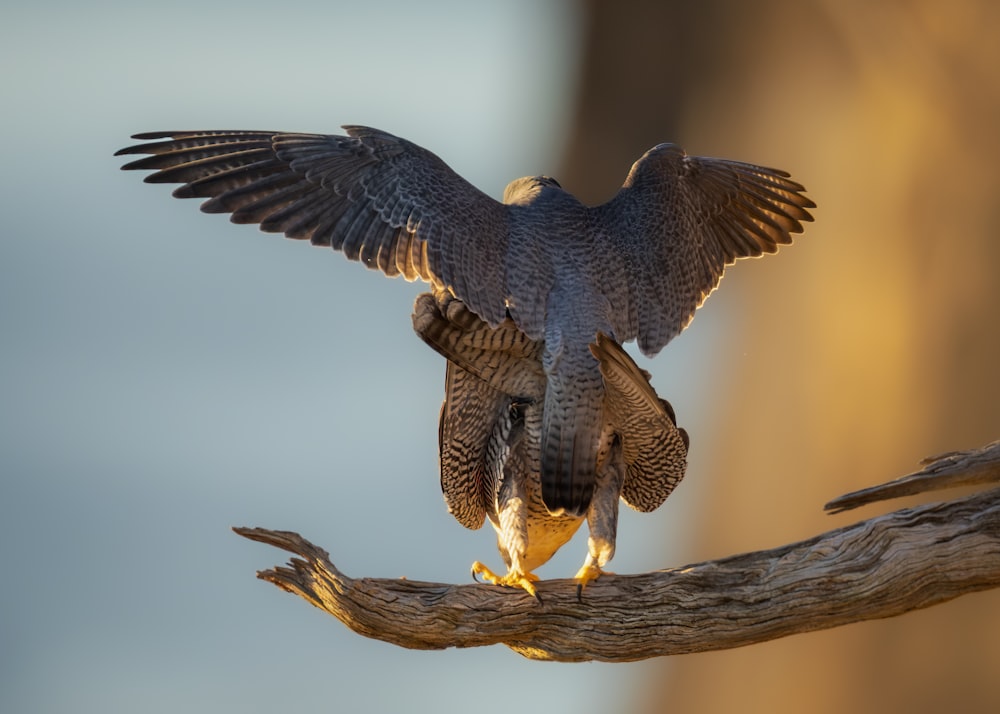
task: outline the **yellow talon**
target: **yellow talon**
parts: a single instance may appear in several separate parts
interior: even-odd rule
[[[604,574],[614,574],[609,571],[605,571],[595,564],[589,563],[580,568],[574,578],[577,582],[577,599],[582,601],[582,592],[584,587],[589,583],[597,579]]]
[[[479,561],[475,561],[472,565],[471,570],[474,581],[479,574],[486,581],[492,584],[496,584],[502,579],[485,565]]]
[[[524,573],[516,572],[509,572],[504,576],[498,576],[486,566],[477,560],[472,566],[473,579],[478,575],[488,582],[495,585],[507,587],[516,587],[521,588],[540,601],[542,601],[533,583],[540,579],[535,574],[528,572]]]

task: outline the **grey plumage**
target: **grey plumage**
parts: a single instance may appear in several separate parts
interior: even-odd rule
[[[589,347],[601,332],[619,343],[636,338],[643,353],[653,355],[682,330],[733,260],[774,252],[808,221],[813,203],[802,195],[803,187],[779,170],[719,159],[691,157],[671,143],[655,146],[634,164],[617,196],[602,205],[587,208],[548,177],[521,178],[507,187],[502,204],[490,198],[453,172],[441,159],[417,145],[373,128],[346,126],[347,136],[269,132],[159,132],[134,136],[151,142],[123,149],[118,154],[152,154],[122,168],[155,170],[145,180],[181,184],[174,196],[207,198],[205,212],[229,212],[236,223],[258,223],[262,229],[332,247],[384,274],[425,280],[461,299],[474,314],[495,328],[508,317],[529,339],[544,345],[540,363],[547,378],[541,414],[541,496],[552,514],[585,515],[596,487],[605,385]]]
[[[509,318],[493,329],[475,316],[462,302],[443,292],[418,296],[414,309],[414,329],[423,340],[448,359],[445,396],[440,419],[441,486],[450,511],[465,527],[479,528],[487,517],[497,532],[499,549],[509,573],[498,577],[478,562],[473,569],[494,582],[523,587],[534,594],[532,570],[546,562],[578,529],[585,515],[590,531],[587,560],[576,576],[581,585],[599,576],[601,569],[614,554],[619,496],[638,511],[650,511],[661,505],[683,476],[686,466],[687,434],[676,426],[671,405],[657,397],[647,377],[616,342],[601,334],[591,346],[591,359],[598,367],[604,387],[594,494],[584,514],[551,513],[543,501],[541,473],[542,414],[547,382],[541,363],[545,346],[528,338]]]

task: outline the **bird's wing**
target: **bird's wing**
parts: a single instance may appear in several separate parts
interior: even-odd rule
[[[344,126],[348,136],[257,131],[154,132],[133,136],[148,142],[121,149],[116,155],[150,154],[126,164],[123,169],[154,169],[145,180],[152,183],[181,183],[172,195],[183,198],[207,198],[201,210],[211,213],[230,213],[232,222],[258,224],[261,229],[340,250],[349,258],[391,276],[402,275],[408,280],[422,279],[449,288],[483,319],[495,326],[505,318],[505,271],[507,244],[507,209],[464,180],[434,154],[406,140],[370,127]]]
[[[658,397],[649,382],[648,375],[641,370],[619,344],[600,332],[590,350],[598,361],[605,384],[604,416],[611,429],[619,436],[626,470],[621,496],[628,505],[638,511],[649,512],[659,507],[683,477],[686,467],[688,437],[685,431],[677,427],[673,411],[669,404]]]
[[[510,447],[509,434],[501,437],[497,432],[515,402],[541,398],[546,386],[540,362],[541,347],[530,340],[507,320],[496,329],[491,329],[461,302],[445,291],[421,294],[415,301],[413,317],[414,330],[426,343],[447,358],[445,397],[439,421],[439,452],[442,490],[449,510],[462,525],[472,529],[480,527],[496,492],[506,456],[499,451]]]
[[[462,302],[442,290],[434,294],[426,293],[419,295],[415,301],[413,319],[414,330],[422,340],[447,359],[488,384],[493,389],[522,401],[540,400],[545,394],[546,377],[541,364],[543,343],[531,340],[508,319],[495,328],[491,328],[467,308]]]
[[[679,146],[664,143],[650,150],[634,164],[619,193],[608,202],[594,209],[595,220],[629,267],[629,313],[624,324],[616,328],[616,337],[623,342],[636,337],[642,353],[652,356],[687,326],[697,308],[718,284],[726,267],[737,259],[776,252],[779,244],[791,243],[791,234],[803,231],[802,222],[813,220],[808,210],[816,205],[802,193],[805,188],[783,171],[722,159],[687,156]]]
[[[449,511],[465,528],[476,529],[481,527],[496,488],[496,469],[492,468],[489,451],[495,426],[505,410],[509,408],[510,398],[454,363],[448,361],[446,370],[445,397],[441,410],[439,424],[439,451],[441,488]]]

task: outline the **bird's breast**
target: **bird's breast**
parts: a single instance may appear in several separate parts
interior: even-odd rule
[[[527,549],[523,559],[526,568],[530,571],[545,563],[564,545],[571,539],[585,519],[581,517],[561,516],[552,516],[546,512],[544,516],[529,519],[528,528]]]

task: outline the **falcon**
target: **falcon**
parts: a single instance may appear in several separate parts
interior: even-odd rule
[[[471,572],[494,584],[522,588],[539,599],[533,570],[548,561],[586,519],[589,529],[588,556],[576,576],[578,597],[586,584],[600,576],[615,550],[619,498],[637,511],[648,512],[660,506],[684,475],[689,442],[685,430],[677,428],[672,406],[657,397],[645,374],[615,341],[601,333],[589,347],[605,388],[594,491],[585,516],[552,513],[543,500],[540,473],[542,413],[547,379],[541,363],[545,345],[527,338],[509,318],[493,329],[469,311],[463,303],[445,292],[418,296],[412,317],[416,333],[447,359],[446,386],[439,424],[441,487],[450,511],[462,525],[477,530],[487,517],[497,534],[498,549],[507,567],[506,575],[498,575],[477,560]]]
[[[651,357],[686,327],[696,310],[719,283],[726,266],[740,258],[772,253],[802,230],[814,204],[785,171],[730,160],[689,156],[676,144],[657,144],[634,163],[617,195],[599,206],[586,206],[545,175],[510,182],[500,203],[467,182],[430,151],[384,131],[361,126],[344,126],[347,136],[263,131],[189,131],[136,134],[143,143],[120,150],[119,155],[148,154],[122,168],[152,170],[146,182],[182,184],[172,194],[181,198],[204,198],[203,212],[231,214],[231,220],[334,249],[386,275],[423,280],[457,298],[493,329],[509,318],[527,338],[541,344],[545,388],[540,407],[540,495],[549,513],[579,518],[586,514],[597,487],[606,384],[590,348],[600,332],[618,344],[635,339],[642,353]]]

